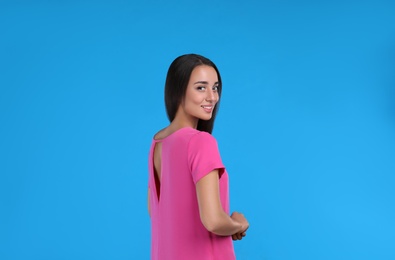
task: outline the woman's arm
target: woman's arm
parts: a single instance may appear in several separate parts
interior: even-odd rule
[[[208,231],[221,236],[229,236],[237,233],[241,233],[246,231],[249,225],[247,221],[243,215],[239,213],[233,213],[231,218],[223,209],[220,202],[219,185],[219,175],[218,170],[214,170],[202,178],[197,182],[196,187],[199,209],[201,221]]]

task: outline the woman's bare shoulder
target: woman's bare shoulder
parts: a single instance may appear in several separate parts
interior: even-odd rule
[[[166,127],[160,130],[154,135],[154,139],[157,140],[163,139],[169,135],[168,127]]]

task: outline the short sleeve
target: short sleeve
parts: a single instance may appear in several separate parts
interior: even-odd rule
[[[224,171],[224,166],[221,159],[219,151],[217,142],[214,137],[210,134],[206,132],[200,132],[191,137],[188,147],[188,161],[193,180],[195,184],[203,177],[215,169],[219,170],[220,177]]]

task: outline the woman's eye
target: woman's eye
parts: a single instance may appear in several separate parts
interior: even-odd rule
[[[218,86],[214,86],[213,89],[213,91],[218,91],[219,87],[218,89]]]
[[[202,91],[206,89],[204,86],[199,86],[198,85],[197,90]]]

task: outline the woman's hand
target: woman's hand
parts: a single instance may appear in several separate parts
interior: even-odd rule
[[[242,213],[234,212],[233,212],[231,216],[232,219],[237,222],[241,224],[242,226],[242,231],[234,234],[232,235],[232,239],[235,240],[240,240],[244,237],[246,236],[246,231],[249,227],[249,224],[247,220]]]
[[[246,236],[246,232],[240,232],[242,233],[237,233],[233,235],[232,236],[232,240],[240,240],[244,237]]]

